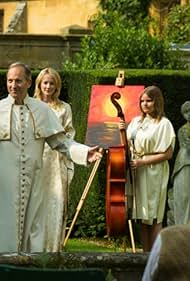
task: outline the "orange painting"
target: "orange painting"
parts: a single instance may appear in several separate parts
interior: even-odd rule
[[[142,85],[129,85],[121,87],[116,86],[112,85],[92,85],[91,95],[88,116],[87,130],[86,135],[86,139],[85,143],[91,146],[98,145],[103,148],[106,149],[112,146],[116,146],[121,144],[118,126],[119,119],[117,110],[111,100],[111,96],[114,92],[118,92],[121,97],[117,101],[122,109],[125,117],[125,120],[128,124],[132,118],[140,114],[139,105],[139,97],[145,87]]]

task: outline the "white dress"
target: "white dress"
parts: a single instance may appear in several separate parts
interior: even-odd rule
[[[67,216],[68,190],[70,184],[73,177],[74,171],[74,163],[70,160],[64,155],[58,152],[51,149],[47,143],[45,146],[43,157],[43,172],[42,181],[45,191],[45,202],[47,213],[45,229],[45,243],[44,250],[48,252],[55,252],[59,251],[65,235],[66,222]],[[72,113],[70,105],[68,103],[62,102],[61,107],[53,110],[59,119],[65,131],[67,136],[73,140],[75,133],[72,123]]]
[[[154,219],[157,219],[157,223],[162,222],[164,214],[166,199],[168,179],[169,179],[169,166],[168,161],[163,161],[156,164],[139,167],[136,171],[136,174],[134,186],[134,190],[135,202],[133,210],[133,219],[141,219],[144,223],[152,225]],[[134,147],[136,151],[136,157],[146,158],[146,155],[165,152],[170,145],[174,150],[175,140],[175,133],[173,127],[171,123],[167,118],[163,117],[159,122],[155,122],[153,118],[147,117],[141,123],[141,116],[134,118],[129,125],[127,129],[127,137],[130,142],[130,146],[132,149],[132,139],[134,139]]]
[[[15,105],[13,97],[10,96],[0,101],[0,195],[0,252],[42,252],[44,249],[44,225],[47,212],[44,202],[45,189],[42,183],[42,159],[45,141],[53,148],[62,152],[72,159],[75,163],[80,164],[87,165],[88,146],[77,143],[67,138],[64,133],[64,130],[54,112],[50,109],[48,105],[28,96],[25,99],[23,105]]]

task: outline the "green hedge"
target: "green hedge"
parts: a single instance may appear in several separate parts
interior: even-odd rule
[[[125,69],[125,85],[158,85],[162,90],[165,101],[165,111],[167,116],[171,121],[176,132],[185,121],[180,112],[180,108],[181,104],[190,99],[190,71],[144,70]],[[87,126],[87,121],[91,90],[92,84],[114,85],[118,70],[112,70],[108,71],[80,71],[60,72],[63,81],[63,85],[61,94],[61,98],[65,100],[71,104],[73,113],[73,122],[76,129],[76,140],[83,143],[85,141],[85,137]],[[72,235],[79,236],[101,236],[106,235],[105,214],[105,196],[104,198],[106,182],[105,174],[106,172],[106,156],[105,154],[87,196],[81,209],[73,230]],[[93,166],[86,167],[78,166],[76,164],[74,178],[70,187],[69,215],[68,228],[76,211],[77,206],[83,190],[86,185],[88,179]],[[5,71],[0,71],[0,96],[7,95]],[[33,71],[33,84],[29,92],[31,96],[34,88],[34,82],[38,71]],[[178,143],[177,143],[173,159],[170,162],[171,171],[172,171],[175,158],[178,147]]]
[[[162,89],[165,101],[165,111],[167,116],[171,121],[176,132],[185,121],[180,112],[180,107],[182,103],[189,99],[190,79],[190,75],[189,71],[144,70],[131,70],[125,69],[125,85],[143,85],[147,86],[153,84],[158,86]],[[97,71],[75,72],[64,73],[65,87],[67,90],[69,101],[72,105],[74,125],[75,125],[77,132],[76,139],[81,142],[84,142],[85,138],[89,104],[90,99],[91,87],[94,84],[114,85],[118,70],[113,70],[104,72]],[[105,175],[106,171],[105,156],[104,157],[101,166],[97,174],[78,219],[75,228],[75,234],[84,235],[101,235],[106,233],[105,228],[104,211],[105,201],[104,196],[105,192],[106,180]],[[75,209],[80,198],[83,189],[88,178],[89,173],[88,169],[77,166],[75,170],[75,176],[71,186],[70,197],[70,214],[74,215]],[[177,143],[173,159],[170,162],[171,171],[172,171],[175,157],[178,149],[178,143]]]

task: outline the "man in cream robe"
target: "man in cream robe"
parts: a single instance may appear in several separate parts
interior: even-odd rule
[[[86,165],[88,161],[92,162],[100,157],[95,147],[91,148],[82,144],[77,143],[67,138],[61,125],[55,114],[46,104],[28,96],[27,91],[31,84],[29,69],[23,63],[15,63],[10,66],[7,75],[7,86],[9,94],[8,97],[0,101],[0,252],[39,252],[43,251],[44,241],[44,224],[46,212],[46,207],[43,200],[44,191],[41,179],[42,158],[45,142],[47,142],[52,148],[64,153],[77,164]]]

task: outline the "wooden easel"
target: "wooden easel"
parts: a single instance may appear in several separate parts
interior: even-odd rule
[[[63,245],[63,249],[65,247],[70,236],[72,230],[76,221],[80,211],[83,205],[88,193],[93,180],[98,168],[101,161],[101,159],[96,160],[96,161],[92,170],[89,178],[83,192],[77,207],[76,210],[76,212],[74,216],[70,227],[64,240],[61,244]],[[103,154],[103,149],[101,148],[100,147],[99,152]]]
[[[124,71],[122,70],[121,69],[118,73],[118,75],[115,81],[115,86],[121,87],[124,86],[125,79],[124,76]]]

